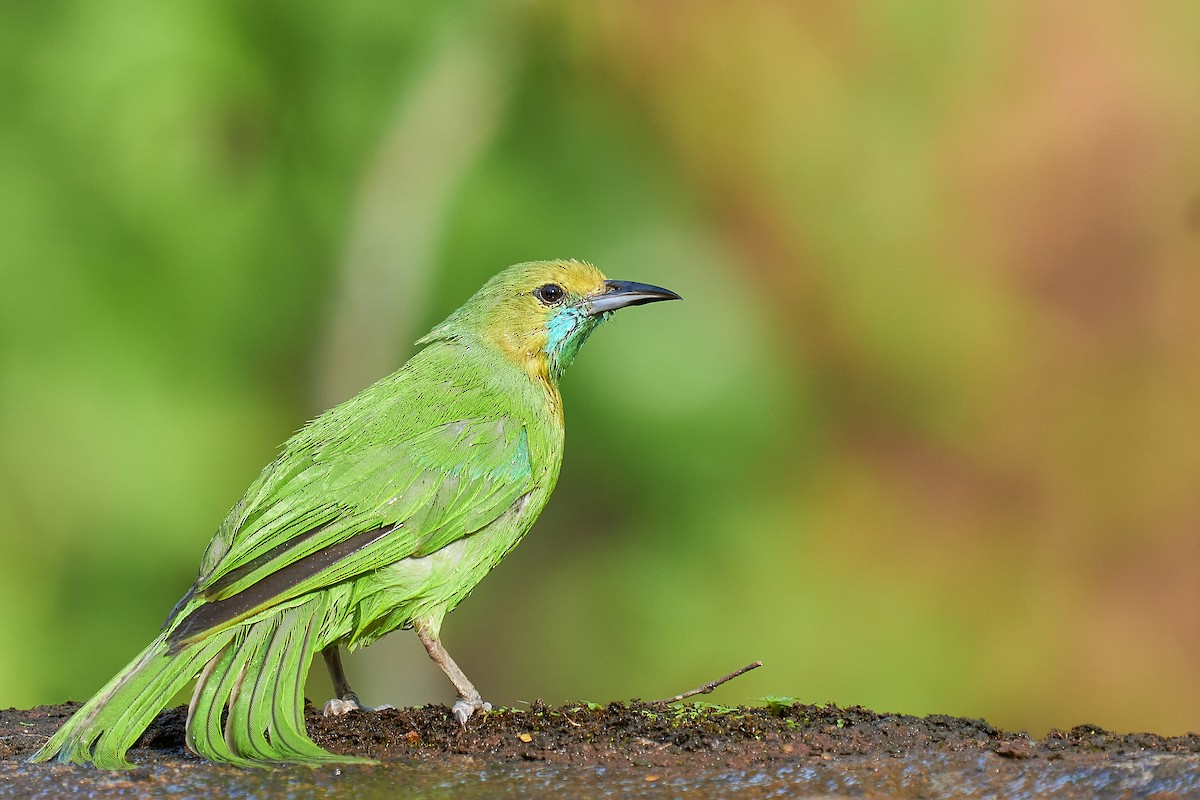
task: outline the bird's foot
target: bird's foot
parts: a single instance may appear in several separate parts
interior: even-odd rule
[[[363,706],[356,695],[353,694],[345,698],[337,698],[327,701],[323,708],[323,716],[328,717],[340,716],[357,711],[375,712],[395,708],[389,704],[372,707]]]
[[[334,698],[325,703],[323,709],[323,716],[328,717],[341,716],[352,712],[361,710],[361,704],[355,700],[346,700],[338,698]]]
[[[461,699],[457,700],[452,707],[452,713],[464,730],[467,722],[476,710],[481,710],[485,712],[490,712],[492,708],[491,704],[484,701],[478,697],[471,700]]]

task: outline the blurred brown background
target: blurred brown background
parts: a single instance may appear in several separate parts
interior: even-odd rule
[[[446,644],[492,703],[653,698],[683,691],[757,658],[767,665],[710,696],[729,705],[776,694],[911,713],[952,712],[1034,732],[1081,723],[1176,734],[1200,725],[1200,4],[1169,2],[516,2],[477,4],[219,2],[180,8],[147,0],[7,4],[0,13],[0,567],[0,706],[86,698],[145,644],[189,582],[216,523],[291,430],[405,360],[414,341],[503,265],[533,258],[585,257],[613,276],[670,286],[687,302],[624,314],[593,339],[564,382],[570,437],[559,490],[533,533],[446,623]],[[447,702],[451,690],[407,633],[348,661],[367,703]],[[320,702],[329,689],[318,667],[309,694]]]

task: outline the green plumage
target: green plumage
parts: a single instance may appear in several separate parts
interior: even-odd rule
[[[556,380],[597,323],[622,306],[676,298],[664,289],[608,280],[591,265],[561,260],[518,265],[500,273],[421,342],[425,346],[401,369],[312,421],[284,444],[280,456],[261,473],[221,525],[203,557],[197,580],[170,615],[159,637],[71,718],[32,759],[128,768],[125,753],[164,705],[196,678],[187,724],[187,745],[205,758],[240,765],[346,763],[363,759],[327,753],[309,739],[303,724],[303,687],[314,653],[341,646],[357,649],[398,628],[416,627],[428,650],[454,683],[461,699],[454,710],[464,724],[473,709],[487,707],[438,642],[441,621],[522,538],[547,501],[560,469],[564,433]]]

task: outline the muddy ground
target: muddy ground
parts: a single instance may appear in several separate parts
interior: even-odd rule
[[[403,764],[407,770],[485,774],[489,765],[502,765],[520,786],[519,764],[566,765],[573,774],[588,774],[592,791],[605,776],[654,783],[705,775],[786,775],[785,781],[819,780],[809,791],[870,796],[879,793],[915,796],[938,796],[936,775],[964,768],[975,777],[1006,774],[1008,781],[1035,774],[1078,786],[1123,788],[1117,796],[1189,796],[1200,789],[1200,735],[1115,734],[1091,725],[1053,731],[1042,739],[996,729],[984,721],[937,715],[922,717],[876,713],[863,708],[794,704],[730,708],[698,704],[652,705],[635,701],[605,705],[574,704],[499,710],[473,718],[464,732],[442,705],[356,714],[328,720],[310,706],[306,720],[313,740],[331,751],[372,756],[387,766]],[[0,711],[0,792],[22,797],[45,796],[53,782],[74,786],[90,796],[105,796],[107,774],[94,770],[22,763],[79,705],[72,704]],[[190,775],[211,767],[183,748],[184,708],[163,711],[129,755],[140,766],[132,791],[127,781],[114,794],[139,797],[138,787],[151,795],[155,780],[173,781],[172,792],[180,793],[180,769]],[[737,785],[726,783],[711,795],[734,794]],[[833,779],[860,772],[863,776],[844,785]],[[1088,775],[1090,783],[1072,782],[1071,775]],[[948,792],[970,797],[974,791]]]

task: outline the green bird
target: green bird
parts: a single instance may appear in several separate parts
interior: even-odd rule
[[[278,458],[264,469],[223,521],[203,556],[197,580],[172,611],[159,635],[125,668],[74,714],[31,759],[128,769],[127,751],[164,706],[195,678],[185,725],[188,749],[210,760],[238,765],[361,763],[369,760],[326,752],[308,737],[303,720],[303,688],[314,654],[323,653],[338,697],[325,707],[327,714],[362,708],[343,674],[338,647],[360,648],[399,628],[412,628],[459,695],[452,712],[463,726],[475,710],[490,708],[439,641],[442,620],[524,536],[548,500],[559,473],[565,437],[559,380],[593,330],[619,308],[680,298],[661,287],[608,279],[591,264],[561,260],[519,264],[500,272],[417,344],[423,346],[401,369],[308,423],[285,443]]]

